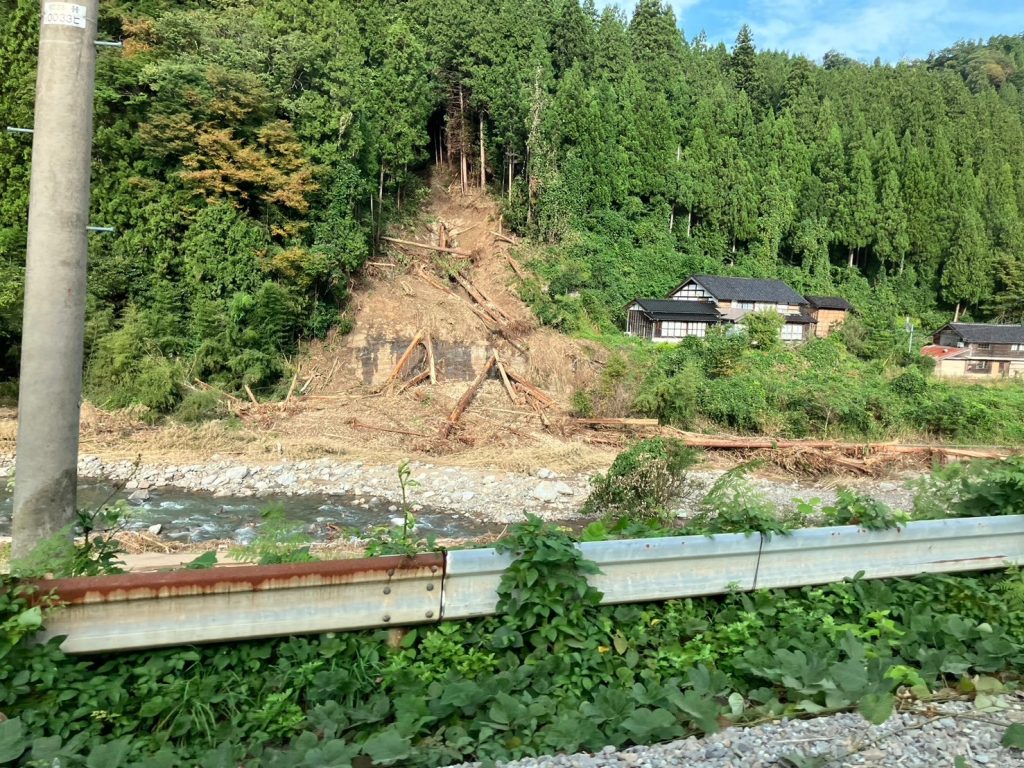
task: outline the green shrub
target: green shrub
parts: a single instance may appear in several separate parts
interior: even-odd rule
[[[678,440],[655,438],[641,441],[619,454],[606,474],[597,474],[592,480],[593,489],[581,510],[583,514],[632,519],[647,519],[665,517],[670,502],[695,490],[686,472],[699,461],[700,453]]]
[[[571,397],[570,406],[573,415],[579,418],[591,418],[594,414],[594,405],[592,395],[585,390],[576,390]]]
[[[219,418],[225,415],[226,411],[223,397],[217,392],[210,390],[189,392],[182,400],[175,412],[175,418],[184,423],[198,423]]]

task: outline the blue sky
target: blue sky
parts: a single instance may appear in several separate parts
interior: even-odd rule
[[[828,50],[835,49],[849,56],[869,62],[877,56],[886,62],[924,57],[961,39],[987,38],[996,34],[1013,34],[1024,32],[1024,0],[812,0],[669,0],[688,40],[704,29],[711,44],[723,41],[731,45],[741,24],[750,24],[758,49],[780,49],[818,59]],[[618,5],[629,15],[635,2],[621,0],[605,5]]]

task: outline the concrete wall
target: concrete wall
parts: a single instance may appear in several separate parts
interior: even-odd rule
[[[350,337],[349,347],[352,355],[351,362],[360,372],[363,385],[370,386],[383,384],[411,342],[413,337],[390,338],[381,336]],[[470,344],[434,339],[433,346],[436,367],[440,381],[472,381],[495,350],[488,344]],[[404,370],[403,379],[408,378],[410,373],[422,370],[425,354],[421,345],[413,354]],[[517,355],[506,362],[512,364],[522,364]]]

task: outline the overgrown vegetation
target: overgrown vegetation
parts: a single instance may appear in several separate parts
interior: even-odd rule
[[[1024,384],[1012,381],[996,385],[973,385],[929,378],[933,361],[907,352],[907,336],[901,329],[870,329],[855,318],[841,333],[797,347],[754,347],[748,334],[709,333],[706,338],[688,338],[673,346],[599,337],[611,350],[611,357],[595,384],[577,396],[595,417],[650,416],[680,428],[762,434],[791,438],[818,437],[872,440],[911,437],[967,442],[1000,442],[1016,444],[1024,440],[1024,422],[1017,415],[1024,406]]]
[[[498,617],[408,630],[397,649],[390,646],[386,630],[133,653],[81,660],[64,657],[54,640],[42,646],[26,642],[45,617],[10,580],[0,589],[0,706],[9,719],[0,724],[0,760],[17,766],[59,762],[67,768],[205,765],[211,768],[376,765],[437,766],[468,759],[494,760],[665,740],[771,717],[797,717],[855,708],[874,723],[887,719],[897,702],[927,698],[947,687],[991,701],[1016,680],[1012,671],[1024,663],[1024,584],[1020,572],[865,582],[856,580],[819,587],[670,601],[654,605],[603,606],[585,577],[595,571],[564,532],[534,518],[513,531],[505,546],[518,556],[500,586]]]
[[[1024,174],[1018,151],[1023,141],[1024,37],[1000,35],[986,44],[960,43],[923,61],[871,67],[833,53],[819,66],[799,56],[758,51],[746,29],[731,50],[682,35],[669,4],[641,0],[630,18],[587,3],[507,0],[488,4],[325,0],[312,8],[295,0],[167,3],[163,0],[119,0],[101,5],[100,36],[125,41],[124,51],[102,53],[97,70],[93,217],[116,232],[91,238],[86,380],[88,395],[104,406],[143,404],[159,415],[180,408],[189,420],[215,412],[209,398],[194,398],[186,386],[198,378],[228,392],[274,396],[298,341],[337,327],[352,283],[388,222],[414,206],[419,176],[443,140],[456,163],[462,152],[477,179],[476,146],[483,141],[489,181],[505,202],[505,222],[541,245],[534,265],[542,278],[521,288],[544,322],[567,331],[616,329],[624,303],[638,295],[660,295],[692,271],[784,278],[801,292],[843,294],[872,332],[847,338],[849,351],[871,360],[885,359],[898,345],[889,341],[908,314],[920,329],[936,328],[958,304],[976,318],[1019,319],[1024,311]],[[17,363],[25,247],[30,143],[18,135],[2,135],[0,161],[0,378],[13,378]],[[31,125],[39,5],[31,0],[0,0],[0,112],[11,125]],[[959,407],[1011,411],[1020,405],[1016,391],[966,397],[943,390],[947,404],[906,423],[943,434],[969,432],[970,418],[941,415]],[[695,383],[671,371],[651,402],[683,419]],[[741,397],[747,412],[733,413],[721,382],[708,418],[771,429],[756,402]],[[829,430],[834,421],[810,413],[788,430]],[[845,430],[867,433],[870,416]],[[874,383],[877,372],[869,365],[859,374]],[[840,421],[857,421],[852,403]],[[980,425],[977,435],[1000,433]]]

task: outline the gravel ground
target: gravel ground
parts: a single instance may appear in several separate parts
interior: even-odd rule
[[[207,492],[216,497],[280,497],[318,494],[347,496],[357,506],[371,506],[376,503],[397,504],[401,497],[395,466],[323,459],[256,464],[212,456],[209,460],[187,465],[144,464],[136,469],[130,461],[105,461],[96,456],[82,455],[79,462],[79,476],[89,478],[105,478],[116,481],[129,479],[128,490],[176,487],[192,492]],[[529,511],[549,520],[570,520],[579,516],[577,512],[589,494],[591,474],[562,475],[540,466],[530,474],[441,466],[420,462],[411,462],[412,477],[418,484],[409,494],[414,510],[424,507],[459,512],[490,523],[512,523],[521,521]],[[792,508],[795,499],[819,498],[824,503],[833,502],[840,484],[855,488],[897,508],[907,509],[912,495],[905,487],[905,478],[878,480],[862,478],[810,482],[801,480],[754,476],[751,482],[768,499],[782,509]],[[702,470],[691,473],[692,479],[707,487],[722,474],[722,470]],[[0,479],[13,470],[13,456],[0,454]],[[692,504],[679,507],[680,516],[688,516],[694,512]]]
[[[899,713],[880,726],[872,726],[858,715],[849,713],[804,720],[786,720],[749,728],[731,728],[704,738],[694,738],[658,745],[617,750],[610,746],[598,753],[524,759],[499,765],[517,768],[717,768],[843,768],[861,766],[884,768],[956,768],[956,757],[963,758],[962,766],[1002,768],[1024,767],[1022,752],[1001,747],[1000,742],[1008,724],[1024,721],[1020,699],[1005,696],[1003,708],[978,712],[968,702],[951,702],[935,706],[923,714]],[[481,764],[463,764],[462,768],[474,768]]]

